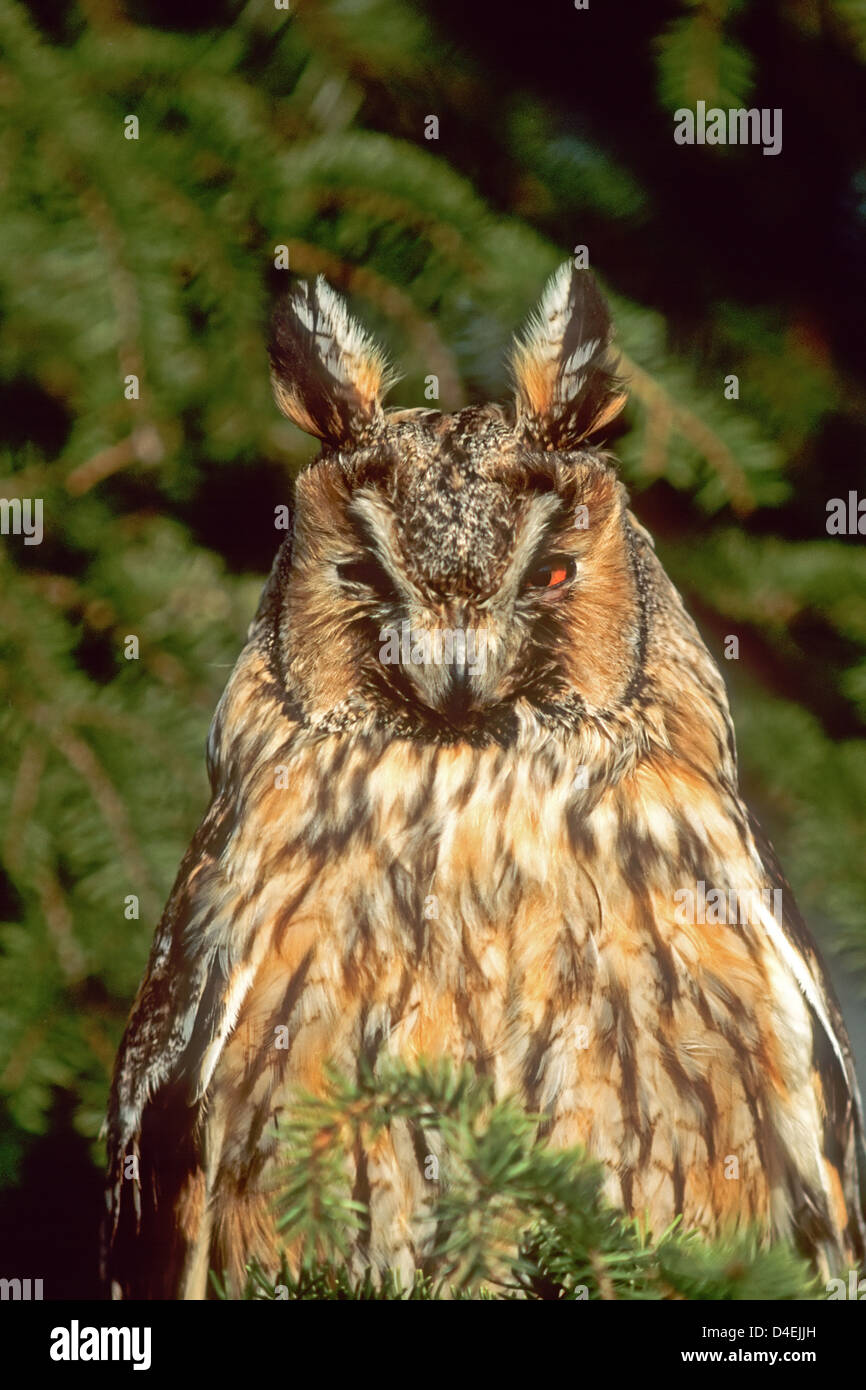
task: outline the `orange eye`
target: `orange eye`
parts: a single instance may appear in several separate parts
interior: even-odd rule
[[[546,563],[540,566],[528,576],[527,583],[529,587],[539,589],[552,589],[559,588],[574,579],[576,572],[576,565],[574,560],[566,556],[553,556]]]

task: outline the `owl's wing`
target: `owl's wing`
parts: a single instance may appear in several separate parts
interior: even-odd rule
[[[779,929],[783,939],[782,946],[812,1015],[813,1069],[822,1093],[822,1112],[824,1116],[823,1156],[836,1173],[847,1213],[847,1233],[851,1247],[860,1263],[866,1255],[866,1153],[862,1109],[850,1042],[836,995],[823,960],[806,925],[772,845],[752,815],[750,826],[756,847],[772,885],[781,890],[783,913]]]
[[[175,1297],[183,1266],[197,1237],[205,1175],[201,1128],[203,1095],[252,977],[248,942],[241,942],[226,915],[235,895],[227,891],[218,855],[231,823],[231,809],[217,796],[206,815],[184,859],[152,947],[150,959],[123,1038],[116,1063],[108,1119],[109,1180],[104,1266],[114,1292],[136,1297]]]
[[[268,646],[283,573],[290,560],[288,541],[277,557],[247,640],[215,715],[207,748],[214,796],[184,858],[153,942],[149,960],[116,1060],[107,1123],[109,1171],[102,1271],[116,1294],[128,1297],[176,1297],[184,1272],[202,1240],[201,1227],[206,1218],[206,1143],[205,1092],[253,979],[266,938],[266,921],[243,908],[244,889],[228,879],[224,851],[238,820],[238,767],[248,756],[237,746],[241,736],[256,742],[268,728],[288,731],[286,701],[271,675]]]

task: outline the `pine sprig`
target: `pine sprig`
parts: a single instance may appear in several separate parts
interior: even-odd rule
[[[355,1081],[332,1072],[324,1095],[302,1095],[279,1130],[288,1157],[280,1176],[276,1204],[289,1252],[276,1279],[252,1264],[244,1297],[454,1298],[538,1299],[805,1298],[819,1295],[807,1263],[783,1244],[769,1247],[749,1230],[710,1243],[675,1226],[657,1237],[610,1206],[603,1196],[604,1170],[579,1149],[557,1150],[537,1138],[541,1116],[529,1114],[511,1099],[495,1100],[491,1082],[467,1066],[457,1068],[445,1062],[409,1065],[392,1059],[375,1073],[363,1068]],[[352,1156],[388,1125],[411,1123],[438,1158],[428,1208],[418,1219],[418,1243],[424,1247],[424,1264],[411,1291],[401,1289],[394,1270],[355,1284],[345,1262],[351,1237],[369,1226],[365,1204],[352,1195]]]

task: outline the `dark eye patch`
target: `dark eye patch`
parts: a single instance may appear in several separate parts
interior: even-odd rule
[[[389,601],[396,597],[394,586],[390,578],[379,563],[369,559],[336,564],[336,575],[342,583],[368,590],[381,599]]]
[[[528,491],[535,493],[549,493],[554,491],[555,485],[554,479],[550,473],[539,469],[534,469],[526,476],[526,486]]]

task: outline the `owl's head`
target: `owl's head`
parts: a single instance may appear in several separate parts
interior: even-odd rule
[[[610,316],[590,274],[565,265],[551,278],[537,310],[513,349],[514,400],[510,406],[471,407],[448,416],[430,409],[386,410],[382,401],[393,379],[383,354],[323,279],[297,287],[277,312],[270,349],[276,400],[289,419],[322,441],[322,454],[297,481],[292,532],[276,565],[271,601],[277,639],[274,648],[286,686],[310,722],[334,728],[370,716],[415,735],[442,739],[508,737],[526,720],[563,721],[614,711],[626,700],[639,671],[644,627],[639,569],[624,489],[602,453],[588,442],[619,412],[626,398],[612,368]]]

